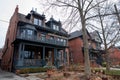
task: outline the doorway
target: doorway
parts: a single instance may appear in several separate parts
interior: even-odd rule
[[[45,59],[48,63],[49,58],[51,61],[53,65],[54,63],[54,48],[52,48],[46,47],[45,50]]]

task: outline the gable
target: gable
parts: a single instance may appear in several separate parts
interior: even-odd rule
[[[79,32],[78,30],[73,32],[68,35],[70,35],[69,40],[72,39],[79,37],[83,38],[81,37],[83,37],[82,28]],[[92,38],[91,37],[88,31],[87,32],[87,28],[86,30],[88,39]]]
[[[95,32],[91,32],[90,35],[93,41],[94,40],[95,42],[102,43],[102,40],[100,36],[98,31],[93,31]]]

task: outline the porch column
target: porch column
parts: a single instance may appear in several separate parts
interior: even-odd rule
[[[64,48],[63,50],[63,61],[64,59],[63,63],[64,61],[64,66],[66,66],[66,60],[67,62],[66,57],[66,53]]]
[[[46,63],[45,60],[45,46],[43,46],[43,54],[42,52],[43,56],[42,64],[44,67]]]
[[[67,56],[67,64],[68,66],[70,62],[69,57],[69,53],[68,49],[66,50],[67,54],[66,52]]]
[[[24,58],[24,54],[25,56],[24,52],[25,44],[22,44],[21,53],[22,51],[21,55],[22,61]]]
[[[22,48],[23,44],[21,42],[19,46],[19,52],[18,50],[19,55],[18,59],[17,64],[16,66],[21,67],[19,66],[23,66],[23,50],[22,52],[23,49]]]
[[[22,59],[21,58],[21,50],[22,44],[20,44],[19,47],[19,52],[18,50],[19,55],[18,60]]]
[[[58,66],[57,61],[58,55],[57,54],[57,50],[58,49],[54,48],[54,64],[57,68]]]

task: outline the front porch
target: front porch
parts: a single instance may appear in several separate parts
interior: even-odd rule
[[[48,61],[48,58],[51,60],[52,64],[58,68],[59,68],[60,65],[65,65],[67,62],[67,53],[65,52],[65,48],[55,47],[48,46],[44,45],[45,46],[41,45],[36,45],[32,44],[20,43],[19,45],[15,47],[14,54],[13,66],[13,70],[19,69],[22,68],[37,67],[42,67],[46,65]]]

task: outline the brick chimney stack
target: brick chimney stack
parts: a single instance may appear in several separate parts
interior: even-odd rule
[[[19,7],[20,6],[16,5],[15,12],[18,13]]]

